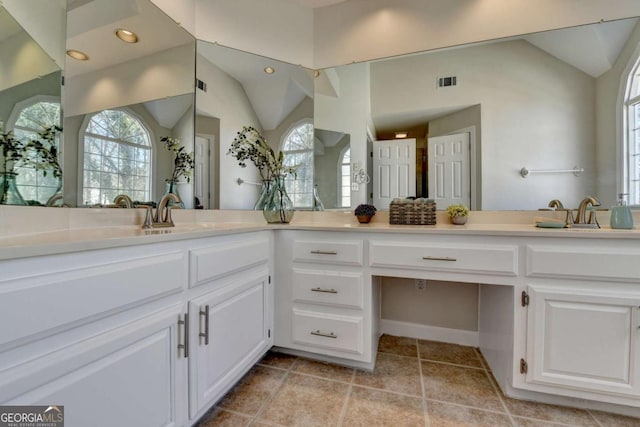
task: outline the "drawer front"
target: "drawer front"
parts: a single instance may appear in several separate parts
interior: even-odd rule
[[[293,298],[294,302],[318,304],[357,309],[363,309],[363,273],[358,273],[330,271],[306,270],[293,268]]]
[[[206,283],[214,279],[261,264],[269,262],[270,252],[270,244],[269,240],[266,236],[262,235],[258,237],[244,238],[240,241],[215,244],[209,247],[194,249],[189,251],[190,269],[190,287],[195,287]]]
[[[558,277],[597,280],[605,279],[625,281],[640,282],[640,250],[632,249],[601,248],[597,250],[574,247],[566,247],[562,248],[539,245],[528,245],[526,249],[527,260],[526,265],[526,275],[532,277]]]
[[[185,257],[183,251],[141,258],[23,278],[0,283],[0,311],[6,319],[11,319],[12,327],[6,328],[0,336],[0,347],[10,342],[32,336],[52,333],[95,320],[109,314],[143,304],[157,298],[182,291],[185,286]]]
[[[348,242],[332,241],[296,240],[293,245],[293,261],[342,265],[363,266],[363,245],[362,241],[346,241]]]
[[[358,316],[351,316],[337,315],[293,309],[292,324],[292,338],[294,343],[316,347],[316,348],[358,354],[363,354],[363,318]]]
[[[518,268],[518,247],[514,245],[474,245],[468,244],[462,245],[410,243],[396,242],[382,242],[370,241],[370,267],[405,268],[423,270],[475,273],[506,276],[517,276]]]

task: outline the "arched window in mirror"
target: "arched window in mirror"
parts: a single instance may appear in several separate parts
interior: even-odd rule
[[[295,179],[291,176],[287,177],[285,183],[287,192],[293,203],[296,208],[309,208],[312,206],[313,192],[313,176],[314,172],[313,163],[313,137],[314,139],[313,124],[309,121],[296,123],[284,136],[281,149],[284,154],[284,159],[285,165],[291,166],[297,165],[297,178]]]
[[[125,110],[105,110],[90,116],[82,130],[80,140],[83,147],[83,204],[106,204],[113,203],[114,198],[120,194],[126,194],[134,201],[149,201],[151,197],[151,156],[152,150],[150,133],[142,120]]]
[[[59,127],[61,110],[59,98],[53,97],[37,96],[16,104],[8,120],[8,129],[12,130],[16,138],[26,143],[32,139],[37,139],[39,133],[45,129],[55,125]],[[21,195],[25,201],[34,202],[45,204],[50,197],[55,194],[61,181],[49,171],[45,176],[44,172],[25,165],[15,167],[16,177],[16,184]],[[56,149],[60,148],[59,138],[55,138]],[[60,158],[60,150],[57,154]]]
[[[339,158],[338,170],[340,174],[338,178],[338,194],[339,198],[338,200],[339,206],[349,208],[351,204],[350,198],[351,172],[351,168],[350,147],[346,147],[342,152]]]
[[[629,204],[634,205],[640,205],[640,75],[640,58],[636,57],[635,64],[630,69],[628,76],[624,94],[625,98],[624,108],[625,112],[624,126],[625,128],[623,150],[624,156],[623,179],[623,191],[629,194],[628,199]]]

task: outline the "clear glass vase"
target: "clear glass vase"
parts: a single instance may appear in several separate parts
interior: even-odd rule
[[[0,204],[11,205],[25,205],[25,202],[17,188],[15,179],[16,179],[17,174],[12,172],[0,172]]]
[[[184,209],[185,207],[184,203],[178,191],[178,182],[175,180],[165,180],[165,191],[163,194],[163,196],[167,194],[172,193],[176,195],[180,199],[180,203],[176,203],[172,200],[169,200],[167,206],[174,206],[178,205],[180,208]]]
[[[287,194],[284,181],[284,177],[277,177],[273,182],[265,204],[263,208],[263,215],[268,223],[289,223],[293,217],[294,211],[293,203]]]
[[[324,206],[319,196],[318,192],[318,188],[317,184],[315,185],[314,186],[313,192],[312,209],[314,211],[324,211]]]
[[[272,180],[262,180],[262,186],[260,194],[254,206],[253,210],[263,210],[269,195],[271,188]]]

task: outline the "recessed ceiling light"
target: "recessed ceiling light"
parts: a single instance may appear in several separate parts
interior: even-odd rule
[[[264,68],[264,72],[268,74],[273,74],[275,73],[275,69],[272,67],[268,66]]]
[[[66,51],[66,54],[70,57],[77,60],[84,61],[88,60],[89,56],[83,52],[76,50],[71,49]]]
[[[408,135],[408,133],[406,132],[396,132],[395,134],[395,138],[398,139],[406,138]]]
[[[137,43],[138,41],[138,36],[134,33],[131,31],[124,29],[117,29],[115,32],[116,36],[121,40],[128,43]]]

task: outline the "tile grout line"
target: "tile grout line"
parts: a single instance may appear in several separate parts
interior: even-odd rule
[[[517,426],[513,416],[509,410],[504,400],[497,384],[497,380],[495,383],[489,371],[485,370],[485,374],[488,380],[502,405],[504,410],[510,421],[513,426]]]
[[[603,425],[593,414],[590,409],[586,408],[585,407],[586,412],[590,415],[592,419],[594,419],[597,425],[601,427],[607,427]]]
[[[347,391],[339,417],[338,421],[337,426],[340,427],[343,425],[344,417],[345,417],[348,406],[348,404],[353,387],[353,386],[355,379],[356,374],[356,370],[354,369],[352,373],[352,375],[350,383],[349,383]]]
[[[263,402],[258,411],[253,417],[253,418],[249,424],[250,425],[254,424],[262,414],[268,404],[272,401],[279,391],[284,385],[285,382],[289,376],[293,368],[297,363],[297,359],[295,359],[291,366],[286,370],[284,375],[279,384],[264,402]]]
[[[423,411],[425,427],[430,427],[430,421],[428,413],[428,404],[426,399],[425,386],[424,381],[425,381],[422,370],[422,362],[420,356],[420,349],[418,344],[418,340],[416,338],[416,347],[419,371],[421,388],[422,400]]]
[[[487,370],[482,365],[480,366],[472,366],[441,361],[430,359],[421,359],[419,356],[417,359],[421,361],[446,365],[451,366],[460,367],[478,370]],[[402,355],[394,353],[378,351],[378,353],[395,356],[399,357],[412,359],[416,359],[416,357]]]

